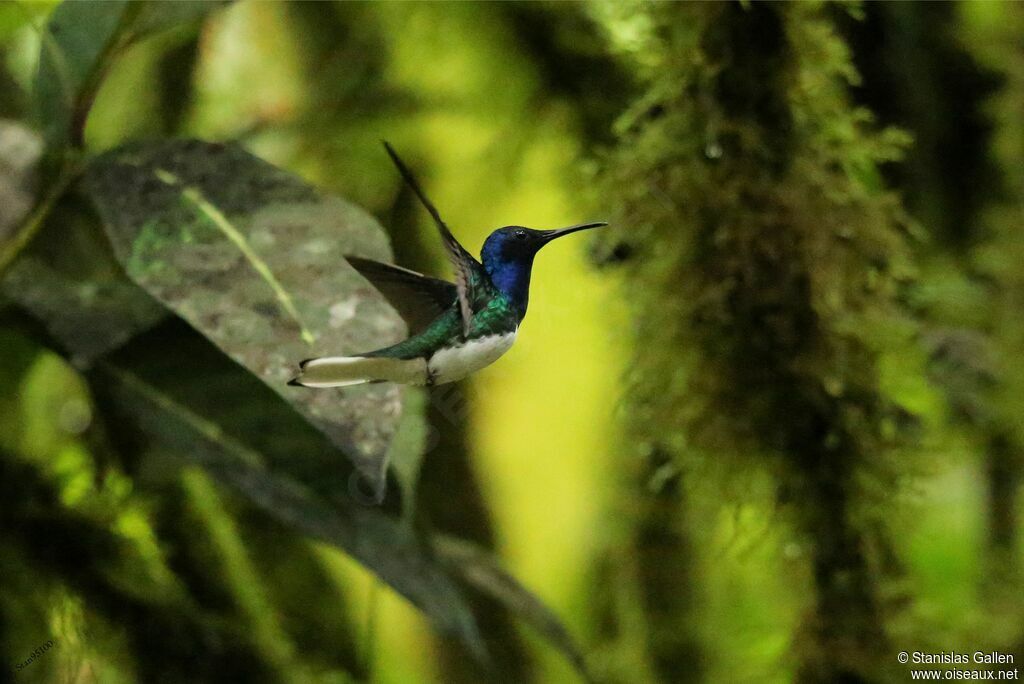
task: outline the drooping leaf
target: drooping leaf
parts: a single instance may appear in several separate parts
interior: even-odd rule
[[[293,479],[329,503],[344,508],[366,502],[355,467],[324,433],[313,426],[276,392],[245,368],[229,358],[206,338],[182,320],[172,316],[104,358],[105,362],[137,377],[174,401],[219,427],[221,431],[263,457],[264,466],[277,476]],[[385,513],[395,514],[400,497],[396,491],[381,504]],[[159,471],[159,464],[148,463],[143,470],[155,465]]]
[[[54,210],[38,236],[0,278],[0,291],[36,319],[77,367],[86,368],[102,355],[119,347],[169,314],[158,302],[127,278],[114,259],[108,242],[94,214],[82,203],[67,199]]]
[[[569,660],[585,680],[592,681],[583,653],[557,615],[497,562],[490,553],[471,543],[451,536],[437,536],[434,540],[435,551],[463,581],[485,595],[495,600],[512,614],[533,627]]]
[[[165,315],[163,309],[132,283],[116,279],[100,281],[74,280],[35,257],[29,256],[19,260],[6,274],[2,284],[3,293],[30,311],[43,322],[49,333],[72,351],[72,360],[79,366],[87,365],[103,354],[118,347],[140,331],[153,325]]]
[[[97,159],[87,173],[87,188],[100,212],[118,258],[131,278],[288,400],[348,454],[380,499],[384,492],[387,452],[401,413],[401,390],[387,384],[332,390],[311,390],[286,386],[300,360],[313,356],[360,353],[393,343],[404,335],[404,323],[382,298],[343,259],[346,253],[387,261],[390,251],[383,231],[367,213],[338,198],[322,196],[303,181],[235,147],[187,140],[128,146]]]
[[[472,613],[445,565],[435,559],[431,550],[415,537],[411,529],[383,512],[379,507],[361,505],[351,498],[330,502],[292,478],[280,476],[267,467],[268,457],[226,433],[220,425],[205,418],[164,391],[116,363],[103,362],[90,378],[100,395],[116,403],[120,412],[135,424],[151,445],[169,450],[199,464],[218,481],[240,492],[258,507],[302,533],[345,550],[427,614],[440,629],[461,638],[479,658],[487,659]]]

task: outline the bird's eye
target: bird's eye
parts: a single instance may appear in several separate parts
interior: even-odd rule
[[[513,233],[515,238],[521,240],[525,239],[527,236],[527,234],[525,230],[520,229],[518,230],[517,230]]]

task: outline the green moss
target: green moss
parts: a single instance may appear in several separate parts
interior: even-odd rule
[[[778,479],[778,490],[800,533],[810,540],[815,593],[813,617],[799,646],[803,678],[828,680],[837,676],[870,676],[884,642],[874,563],[864,550],[871,533],[862,520],[879,520],[863,484],[898,469],[892,449],[915,408],[928,405],[927,389],[882,382],[880,359],[910,347],[914,325],[896,304],[896,295],[913,270],[904,243],[908,223],[895,198],[881,191],[877,165],[899,155],[900,135],[872,130],[868,114],[849,105],[845,88],[856,78],[848,52],[820,5],[645,5],[646,30],[636,38],[636,18],[606,18],[612,36],[631,36],[622,47],[634,55],[649,84],[648,94],[621,122],[621,146],[605,160],[604,187],[618,200],[617,231],[604,252],[632,255],[625,262],[638,343],[630,378],[630,430],[657,450],[665,450],[689,477],[718,473],[713,488],[728,490],[765,457]],[[902,327],[909,332],[894,337],[890,331]]]

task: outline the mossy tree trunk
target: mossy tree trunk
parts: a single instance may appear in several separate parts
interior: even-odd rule
[[[932,333],[934,375],[945,390],[954,415],[977,434],[983,449],[983,470],[988,492],[988,540],[998,581],[1013,564],[1018,525],[1016,511],[1022,464],[1019,446],[1005,420],[1001,419],[990,389],[1003,375],[992,357],[999,332],[994,304],[1000,300],[987,275],[979,272],[973,251],[992,237],[992,226],[986,226],[986,212],[1021,193],[1011,180],[1012,171],[1002,168],[992,140],[995,126],[1017,126],[1012,116],[1001,122],[992,119],[992,95],[1014,82],[1003,63],[986,64],[979,58],[985,49],[969,31],[962,30],[964,9],[952,4],[868,4],[862,20],[847,22],[845,30],[854,48],[854,60],[863,78],[855,96],[874,111],[883,123],[898,125],[915,138],[905,160],[886,169],[888,178],[905,194],[908,209],[931,235],[924,280],[936,292],[948,292],[954,286],[961,297],[970,298],[970,306],[917,295]]]
[[[618,202],[617,231],[604,253],[626,265],[629,298],[637,323],[637,348],[631,380],[632,420],[648,434],[659,434],[682,472],[701,472],[705,459],[725,457],[731,452],[767,455],[778,475],[778,491],[809,551],[814,592],[802,638],[797,640],[800,681],[873,680],[888,654],[874,549],[887,547],[876,501],[866,496],[863,483],[894,469],[889,449],[907,416],[879,387],[880,341],[871,337],[872,323],[903,317],[893,303],[904,262],[901,213],[895,200],[881,189],[876,164],[896,154],[896,136],[865,131],[862,115],[847,102],[846,87],[853,74],[846,48],[821,8],[760,4],[677,4],[646,7],[640,40],[629,41],[649,90],[620,121],[621,147],[605,160],[605,186]],[[612,36],[626,20],[613,14],[607,19]]]
[[[673,466],[671,455],[663,448],[655,448],[638,460],[637,471],[629,480],[633,514],[629,551],[633,557],[631,565],[641,600],[641,606],[648,629],[647,644],[654,672],[661,682],[703,682],[702,648],[694,616],[697,586],[693,560],[693,541],[686,525],[687,507],[681,472]]]
[[[994,570],[987,594],[996,600],[995,611],[1013,610],[1018,617],[1018,631],[1011,647],[1018,664],[1024,656],[1024,608],[1018,587],[1020,582],[1021,516],[1024,512],[1024,432],[1021,428],[1019,399],[1024,393],[1024,365],[1020,360],[1020,350],[1024,344],[1024,325],[1020,314],[1024,307],[1024,281],[1020,267],[1024,252],[1021,228],[1024,223],[1024,129],[1020,114],[1024,109],[1024,45],[1020,42],[1024,26],[1024,8],[1014,2],[986,7],[962,6],[958,22],[963,44],[973,58],[1000,77],[1000,88],[983,104],[993,126],[991,143],[986,151],[1002,179],[997,192],[986,197],[988,204],[980,217],[980,244],[975,248],[973,262],[988,288],[991,338],[996,362],[995,381],[987,394],[998,431],[993,431],[988,463],[989,489],[989,538]]]

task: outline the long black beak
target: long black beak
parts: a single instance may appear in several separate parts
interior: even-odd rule
[[[587,223],[579,224],[556,230],[543,231],[543,236],[545,243],[568,234],[596,227],[600,227],[608,225],[606,222],[591,222]]]

